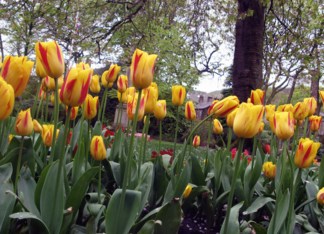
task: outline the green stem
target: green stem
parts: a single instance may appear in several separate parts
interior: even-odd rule
[[[148,122],[144,124],[147,126],[145,126],[144,139],[143,153],[142,160],[142,164],[143,164],[145,160],[146,150],[147,141],[149,128],[150,124],[150,114],[148,114],[147,117],[148,119],[144,122]]]
[[[142,130],[141,141],[140,147],[139,150],[139,154],[137,162],[138,166],[137,164],[138,179],[140,175],[140,169],[142,161],[143,155],[142,157],[143,153],[144,146],[145,136],[145,132],[146,126],[148,121],[146,120],[145,119],[144,125]],[[148,118],[148,116],[145,117]]]
[[[21,162],[23,149],[24,140],[24,136],[22,136],[21,139],[19,151],[17,166],[16,170],[15,185],[15,189],[14,189],[16,194],[18,195],[17,190],[18,185],[18,181],[20,173]]]
[[[259,135],[257,135],[253,137],[253,147],[251,156],[252,158],[252,170],[253,172],[255,157],[257,144],[258,142],[257,136]]]
[[[233,132],[233,130],[229,127],[228,128],[227,144],[227,151],[230,151],[231,143]]]
[[[87,131],[85,145],[85,172],[87,169],[89,157],[89,147],[91,136],[91,131],[90,120],[87,120]]]
[[[177,109],[176,118],[176,126],[175,131],[174,144],[173,149],[174,157],[176,157],[176,149],[177,137],[179,125],[178,127],[179,118],[179,114],[180,108],[178,105]]]
[[[191,135],[191,137],[189,139],[189,145],[190,143],[189,152],[189,157],[190,157],[193,147],[194,149],[193,144],[193,135]],[[194,123],[192,120],[190,124],[190,129],[194,128],[193,127]]]
[[[205,177],[207,176],[208,168],[209,151],[209,147],[211,139],[212,124],[212,120],[210,120],[209,123],[208,131],[207,142],[207,150],[205,158],[204,167],[204,173]]]
[[[100,120],[102,117],[102,112],[105,110],[103,110],[105,98],[107,94],[107,89],[109,88],[105,88],[103,96],[99,110],[98,116],[98,120]]]
[[[104,95],[104,100],[102,112],[102,118],[101,116],[102,120],[102,123],[104,123],[105,115],[107,100],[107,94],[108,90],[106,87]],[[107,125],[108,127],[108,124]]]
[[[304,129],[303,132],[303,136],[304,138],[307,137],[308,124],[309,118],[307,118],[309,117],[305,118],[304,122],[305,120],[303,128]]]
[[[46,95],[45,109],[45,113],[44,122],[48,122],[48,111],[49,99],[49,95]]]
[[[237,178],[239,170],[240,164],[240,157],[242,152],[244,141],[244,139],[239,139],[239,143],[238,150],[235,157],[234,166],[234,174],[232,178],[231,185],[231,187],[228,199],[226,215],[224,223],[224,232],[222,233],[228,233],[227,231],[228,227],[229,219],[232,206],[235,189],[236,186],[235,185]]]
[[[51,152],[50,159],[51,163],[53,160],[55,148],[56,134],[58,122],[59,112],[59,105],[58,88],[58,79],[55,79],[55,95],[54,112],[54,129],[53,134]]]
[[[162,120],[159,120],[159,144],[158,149],[158,153],[161,157],[160,151],[161,153],[161,148],[162,134]]]
[[[117,119],[117,129],[121,127],[122,108],[122,99],[123,93],[121,93],[121,95],[119,105]]]
[[[98,186],[98,203],[101,204],[101,175],[102,163],[100,160],[99,165],[99,171]]]

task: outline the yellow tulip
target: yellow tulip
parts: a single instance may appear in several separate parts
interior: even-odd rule
[[[37,56],[36,58],[36,73],[39,78],[42,79],[47,75],[45,70],[39,58]]]
[[[318,191],[316,198],[317,198],[317,200],[318,204],[322,206],[324,205],[324,187],[322,188]]]
[[[78,114],[78,112],[79,106],[76,106],[71,108],[70,120],[75,120]],[[68,109],[66,105],[66,111]]]
[[[294,106],[292,111],[293,113],[293,115],[294,119],[298,120],[302,120],[306,118],[308,115],[308,108],[306,103],[304,102],[297,102]]]
[[[255,105],[263,105],[264,103],[264,99],[265,93],[264,91],[260,89],[255,89],[257,90],[251,90],[251,94],[250,99],[251,103]]]
[[[46,125],[42,125],[42,139],[44,144],[49,147],[52,145],[53,134],[54,130],[54,125],[52,124],[44,124]],[[56,134],[56,140],[58,137],[59,133],[59,129],[57,129]]]
[[[43,132],[42,131],[42,127],[36,119],[33,119],[32,123],[33,121],[33,128],[34,132],[39,133]]]
[[[155,62],[157,58],[157,55],[153,54],[150,55],[147,53],[138,49],[136,49],[133,55],[130,70],[130,74],[132,81],[133,86],[138,89],[142,89],[146,88],[150,85],[153,80]]]
[[[138,99],[138,94],[136,94],[132,96],[130,95],[128,95],[127,107],[127,111],[128,119],[130,120],[134,120],[135,113],[136,111],[136,107]],[[144,115],[145,108],[145,104],[146,100],[144,96],[142,94],[141,97],[140,104],[137,117],[138,121],[142,120]]]
[[[238,96],[229,96],[219,101],[214,105],[212,111],[211,109],[211,113],[214,113],[216,117],[225,117],[229,114],[234,110],[236,109],[239,104],[239,99],[236,97]]]
[[[189,197],[190,194],[192,190],[192,186],[188,184],[185,189],[183,193],[183,198],[185,198]]]
[[[10,85],[0,76],[0,95],[1,99],[0,106],[0,120],[3,120],[10,116],[11,112],[12,113],[15,101],[15,96],[13,87]]]
[[[324,91],[319,91],[320,96],[322,103],[323,106],[324,104]]]
[[[320,143],[319,142],[315,142],[311,140],[308,138],[302,138],[299,140],[299,144],[296,152],[295,155],[294,161],[296,166],[299,168],[307,168],[311,165],[312,165],[314,159],[315,159],[317,152],[320,147]]]
[[[265,108],[265,115],[268,122],[270,118],[271,118],[275,111],[276,107],[276,105],[274,105],[268,104],[270,105],[266,105]]]
[[[193,140],[192,144],[195,148],[200,146],[200,136],[199,135],[195,135]]]
[[[215,104],[220,100],[213,100],[212,104],[209,106],[207,113],[209,116],[211,114]]]
[[[145,113],[153,113],[158,97],[158,89],[156,83],[152,82],[152,84],[148,87],[144,89],[143,90],[143,95],[145,96],[146,100],[145,109]],[[154,84],[156,85],[151,85]]]
[[[238,108],[235,109],[227,115],[226,120],[226,124],[229,126],[227,127],[233,128],[233,125],[234,121]]]
[[[84,101],[88,92],[89,87],[91,78],[93,71],[93,69],[88,69],[82,70],[79,68],[72,68],[68,73],[65,79],[62,87],[60,93],[60,98],[62,102],[66,105],[71,106],[77,106],[81,105]]]
[[[101,88],[100,85],[99,80],[99,76],[97,75],[93,75],[91,80],[90,83],[90,90],[91,92],[96,94],[100,93]]]
[[[259,131],[262,121],[262,119],[264,111],[264,107],[261,105],[254,105],[250,103],[242,103],[239,107],[236,114],[233,125],[233,130],[236,135],[237,136],[243,138],[251,138],[255,136]]]
[[[111,65],[108,70],[105,71],[102,75],[102,79],[104,79],[108,82],[106,83],[114,83],[117,78],[117,76],[121,69],[121,67],[116,64],[111,64]]]
[[[55,89],[55,80],[52,78],[48,76],[45,76],[42,80],[42,87],[44,91],[54,91]]]
[[[321,125],[322,120],[322,116],[319,116],[313,115],[309,117],[310,130],[314,132],[319,130]]]
[[[286,140],[290,138],[294,135],[294,127],[295,127],[294,123],[294,119],[292,113],[293,112],[280,112],[276,111],[270,119],[270,126],[272,130],[278,138],[282,140]]]
[[[176,86],[172,86],[172,104],[175,106],[181,106],[184,102],[186,95],[186,91],[185,87],[184,87],[180,85],[174,85]]]
[[[90,65],[88,63],[80,62],[78,64],[77,63],[75,67],[78,68],[82,69],[80,70],[90,69]]]
[[[276,175],[276,165],[274,164],[270,161],[263,163],[262,169],[264,176],[270,179],[274,179]]]
[[[156,103],[154,110],[154,114],[155,118],[159,120],[163,120],[165,117],[167,112],[166,109],[166,100],[158,100]]]
[[[187,101],[185,105],[185,118],[188,120],[192,121],[196,119],[196,113],[194,105],[195,104],[191,101]]]
[[[260,127],[258,131],[258,133],[262,133],[264,129],[265,124],[264,123],[262,120]]]
[[[104,160],[106,157],[106,149],[102,136],[94,136],[91,141],[90,148],[90,153],[93,158],[98,161]]]
[[[88,94],[83,104],[83,116],[87,119],[89,120],[94,118],[97,114],[98,104],[98,96],[94,97],[93,97],[89,94]]]
[[[308,116],[309,116],[313,115],[316,111],[317,106],[317,102],[314,97],[310,97],[308,98],[304,98],[304,100],[303,100],[306,104],[308,108]]]
[[[122,95],[121,93],[117,91],[117,96],[120,103],[121,100],[120,99],[122,98],[122,103],[127,103],[128,97],[129,96],[134,96],[136,91],[135,87],[131,87],[127,88],[125,92]]]
[[[21,95],[25,89],[29,80],[30,76],[34,63],[34,62],[28,60],[26,56],[17,57],[13,56],[6,56],[4,60],[1,72],[1,75],[5,81],[13,87],[15,93],[15,97],[17,97]]]
[[[65,66],[64,62],[64,58],[60,47],[55,40],[50,42],[37,42],[35,46],[36,56],[40,60],[47,75],[55,79],[56,79],[63,75]]]
[[[16,118],[15,127],[15,131],[18,135],[23,136],[27,136],[33,133],[33,123],[30,111],[30,108],[27,109],[27,110],[19,112]]]
[[[128,87],[128,77],[125,75],[120,75],[118,78],[117,82],[117,86],[118,90],[120,93],[124,93]]]
[[[223,132],[223,127],[218,119],[214,119],[213,122],[213,133],[216,134],[222,134]]]
[[[280,105],[277,107],[277,111],[280,112],[292,112],[294,107],[293,106],[292,104],[282,104],[284,105]]]

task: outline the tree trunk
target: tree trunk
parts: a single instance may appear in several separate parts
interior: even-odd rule
[[[314,47],[315,49],[315,59],[316,63],[315,68],[312,72],[311,85],[311,96],[315,98],[318,104],[317,107],[316,114],[318,115],[320,111],[321,107],[321,105],[319,105],[319,83],[321,76],[320,63],[320,59],[318,53],[318,46],[316,43]]]
[[[233,69],[233,91],[234,95],[237,95],[240,101],[245,102],[250,95],[250,91],[257,88],[260,88],[262,83],[262,67],[263,51],[264,29],[264,7],[261,1],[257,0],[238,0],[238,15],[236,23],[235,47]]]

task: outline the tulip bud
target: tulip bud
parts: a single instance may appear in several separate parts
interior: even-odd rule
[[[182,198],[186,198],[189,197],[190,194],[192,190],[192,186],[188,184],[185,189],[182,196],[184,197]]]
[[[42,87],[44,91],[54,91],[55,89],[55,80],[52,78],[48,76],[45,76],[42,80]]]
[[[136,111],[136,107],[138,99],[138,94],[133,95],[135,96],[128,95],[127,107],[127,111],[128,119],[130,120],[134,120],[135,113]],[[139,121],[143,119],[145,108],[145,104],[146,100],[144,96],[142,95],[141,97],[140,104],[138,112],[138,116],[137,117]]]
[[[276,105],[272,105],[270,104],[265,106],[265,110],[266,114],[265,115],[268,122],[270,118],[271,118],[275,111],[276,107]]]
[[[192,101],[187,101],[185,105],[185,118],[188,120],[192,121],[196,119],[196,113],[194,105]]]
[[[119,102],[121,101],[123,103],[127,103],[128,97],[129,96],[134,96],[136,91],[135,87],[131,87],[127,88],[125,92],[121,94],[121,93],[117,91],[117,95]],[[122,101],[120,100],[122,97]]]
[[[15,96],[13,87],[10,85],[0,76],[0,95],[1,99],[0,106],[0,120],[3,120],[10,116],[10,115],[12,112],[14,106],[15,100]]]
[[[195,135],[192,143],[193,147],[195,147],[195,148],[200,146],[200,136],[199,135]]]
[[[33,121],[33,128],[34,132],[39,133],[43,132],[42,131],[42,127],[36,119],[33,119],[32,123]]]
[[[255,105],[247,103],[242,103],[239,107],[236,114],[233,125],[233,130],[236,135],[236,136],[244,138],[251,138],[255,136],[258,132],[260,128],[264,111],[264,107],[261,105]]]
[[[270,161],[263,163],[262,169],[264,176],[270,179],[274,179],[276,175],[276,165],[274,164]]]
[[[277,107],[277,111],[280,112],[293,112],[293,108],[294,108],[292,104],[282,104],[284,105],[280,105]]]
[[[52,42],[37,42],[35,46],[36,56],[40,61],[42,64],[45,71],[47,75],[55,79],[56,79],[63,75],[65,66],[64,64],[64,60],[61,48],[60,47],[55,41],[50,41]]]
[[[184,87],[180,85],[174,85],[176,86],[172,86],[172,104],[175,106],[181,106],[184,102],[186,95],[186,91],[185,87]]]
[[[227,127],[233,128],[234,121],[238,108],[235,109],[227,115],[226,120],[226,124],[229,126]]]
[[[165,117],[167,112],[166,109],[166,100],[158,100],[156,103],[154,110],[154,114],[155,118],[159,120],[163,120]]]
[[[93,70],[91,69],[82,70],[78,68],[72,68],[68,73],[65,79],[62,87],[60,93],[60,98],[62,102],[66,105],[71,106],[77,106],[81,105],[84,101],[88,92],[88,91]]]
[[[70,121],[71,120],[75,120],[78,114],[78,111],[79,107],[77,106],[73,107],[71,107]],[[66,110],[67,112],[68,108],[66,105]]]
[[[90,153],[92,157],[96,160],[100,161],[105,159],[106,157],[106,149],[102,136],[94,136],[91,141],[90,148]]]
[[[30,135],[33,131],[33,123],[30,111],[30,107],[28,110],[22,111],[19,112],[16,118],[15,126],[15,130],[18,135],[22,136],[26,136]]]
[[[310,130],[314,132],[319,130],[320,128],[320,127],[322,120],[322,116],[319,116],[313,115],[309,117]]]
[[[116,64],[111,64],[110,68],[102,74],[102,79],[104,79],[108,82],[106,83],[114,83],[117,78],[117,76],[121,69],[121,67]]]
[[[292,114],[292,112],[280,112],[276,111],[273,115],[273,117],[269,119],[270,126],[272,130],[278,138],[282,140],[286,140],[290,138],[294,135],[294,129],[295,125],[294,124],[294,120]]]
[[[309,97],[311,98],[304,98],[304,102],[305,102],[308,108],[308,116],[314,115],[314,114],[316,111],[317,106],[317,102],[314,97]]]
[[[13,56],[6,56],[4,60],[3,65],[1,71],[1,75],[5,81],[13,87],[15,93],[15,97],[17,97],[21,95],[25,89],[29,80],[30,76],[34,63],[35,62],[29,61],[28,61],[26,56],[17,57]]]
[[[158,90],[156,84],[157,83],[152,82],[152,83],[148,88],[144,89],[143,88],[143,93],[146,99],[145,109],[145,113],[153,113],[154,109],[155,106],[158,98]],[[156,85],[151,85],[154,84]]]
[[[47,125],[42,125],[42,139],[44,144],[48,147],[52,146],[52,142],[54,129],[54,125],[52,124],[45,124]],[[58,137],[59,133],[59,129],[57,129],[56,134],[56,140]]]
[[[324,187],[322,188],[318,191],[316,198],[317,198],[317,200],[318,204],[322,206],[324,205]]]
[[[90,90],[91,92],[96,94],[100,93],[101,88],[100,85],[99,80],[99,76],[97,75],[93,75],[91,80],[90,83]]]
[[[87,95],[82,107],[83,109],[83,116],[87,119],[89,120],[94,118],[97,114],[98,104],[98,96],[94,97],[93,97],[89,94]]]
[[[39,58],[37,56],[36,58],[36,73],[39,78],[42,79],[47,75],[45,70]]]
[[[308,138],[302,138],[299,140],[299,144],[296,152],[295,155],[294,161],[296,166],[299,168],[307,168],[312,164],[314,159],[315,159],[317,152],[320,147],[320,143],[319,142],[315,142],[311,140]]]
[[[214,105],[212,111],[211,109],[211,113],[214,113],[216,117],[225,117],[234,110],[236,109],[239,104],[239,99],[235,96],[229,96],[219,101]]]
[[[260,89],[255,89],[257,90],[251,90],[251,94],[250,99],[251,103],[255,105],[263,105],[264,103],[264,97],[265,93],[264,91]]]
[[[297,102],[294,106],[292,111],[293,113],[293,115],[294,119],[298,120],[302,120],[306,118],[308,114],[308,108],[306,103],[304,102]]]
[[[223,128],[219,120],[218,119],[214,119],[213,122],[213,133],[216,134],[222,134],[223,132]]]
[[[130,69],[130,73],[132,81],[133,86],[138,89],[142,89],[146,88],[150,85],[153,80],[155,62],[157,58],[157,55],[153,54],[150,55],[147,53],[138,49],[136,49],[133,55],[132,59],[132,63]]]
[[[209,107],[207,113],[209,116],[211,114],[215,104],[220,100],[214,100],[210,106]]]
[[[120,75],[118,78],[117,82],[117,86],[118,90],[120,93],[124,93],[128,87],[128,77],[125,75]]]

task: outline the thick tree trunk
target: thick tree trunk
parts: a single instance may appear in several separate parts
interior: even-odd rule
[[[245,102],[250,95],[250,91],[253,89],[260,88],[262,83],[262,67],[263,51],[264,29],[264,7],[261,0],[238,0],[238,15],[236,23],[235,48],[233,68],[233,91],[234,95],[237,95],[240,100]]]

